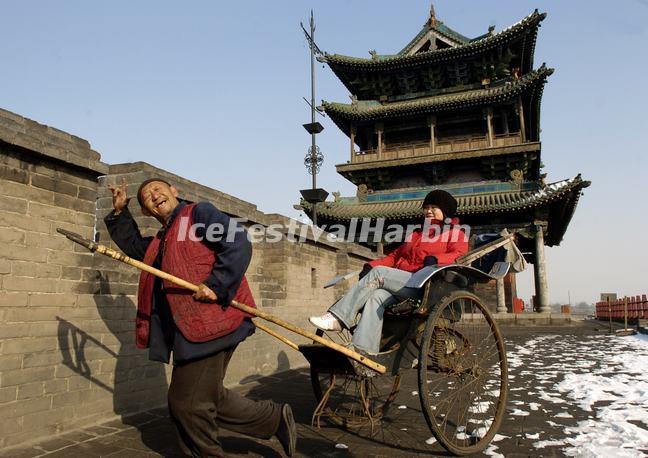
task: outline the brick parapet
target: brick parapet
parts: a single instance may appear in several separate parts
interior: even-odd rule
[[[170,367],[148,361],[147,352],[134,348],[134,324],[138,271],[108,258],[92,254],[56,233],[57,226],[114,247],[102,219],[113,208],[108,186],[125,180],[132,196],[143,179],[159,175],[176,185],[184,198],[196,201],[209,201],[230,215],[248,220],[246,225],[290,224],[290,217],[260,212],[255,205],[142,162],[106,166],[87,141],[0,109],[0,341],[0,431],[0,449],[119,415],[134,413],[165,403]],[[257,242],[247,275],[258,304],[266,310],[302,327],[308,327],[307,316],[325,310],[338,296],[342,287],[322,290],[325,280],[358,268],[373,255],[370,250],[350,244],[322,239],[316,242],[310,232],[304,241]],[[301,355],[259,330],[239,347],[230,367],[226,383],[232,385],[306,364]],[[152,235],[160,228],[156,220],[142,215],[134,198],[129,206],[144,234]],[[306,340],[282,331],[299,343]]]
[[[108,166],[100,161],[100,154],[92,149],[90,143],[86,140],[50,126],[45,125],[0,108],[0,141],[46,157],[51,160],[68,164],[102,174],[108,173]]]

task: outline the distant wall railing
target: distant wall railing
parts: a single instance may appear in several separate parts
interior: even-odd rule
[[[491,147],[487,136],[467,136],[465,137],[456,137],[441,139],[434,144],[434,153],[429,142],[416,142],[390,143],[385,146],[380,154],[376,148],[366,150],[356,151],[353,156],[352,163],[360,163],[384,160],[402,159],[434,154],[443,154],[453,152],[467,151],[481,149]],[[497,147],[508,146],[522,143],[522,139],[520,133],[515,133],[511,134],[501,134],[493,136],[493,143],[492,147]]]
[[[627,299],[627,306],[628,320],[648,319],[648,302],[646,294],[639,296],[630,296],[608,302],[604,301],[596,303],[596,315],[597,319],[609,319],[610,317],[614,320],[623,320],[625,315],[625,302]]]

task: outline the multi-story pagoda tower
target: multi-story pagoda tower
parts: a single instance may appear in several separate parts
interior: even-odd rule
[[[470,39],[451,29],[437,19],[432,8],[428,19],[419,33],[396,55],[381,55],[371,50],[369,59],[326,53],[321,57],[352,94],[350,104],[322,102],[325,112],[350,139],[348,162],[336,166],[337,172],[358,186],[357,196],[318,204],[318,225],[348,224],[352,218],[386,218],[387,223],[413,224],[420,219],[420,202],[427,192],[436,188],[446,189],[458,199],[461,222],[472,225],[472,233],[493,232],[505,228],[518,234],[519,245],[535,268],[536,303],[541,312],[549,312],[544,247],[561,243],[583,188],[591,184],[577,177],[546,185],[542,171],[540,133],[540,106],[544,84],[554,70],[543,65],[534,69],[534,51],[538,27],[547,14],[536,11],[515,24],[497,33],[491,26],[486,34]],[[514,278],[508,277],[507,303],[516,295]],[[311,206],[303,201],[301,207],[310,215]],[[501,300],[497,311],[505,310]]]

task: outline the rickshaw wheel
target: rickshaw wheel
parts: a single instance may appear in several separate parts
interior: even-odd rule
[[[393,376],[389,375],[372,376],[341,371],[337,372],[321,371],[311,365],[311,383],[316,398],[319,404],[313,416],[313,424],[319,427],[320,418],[325,418],[332,424],[349,428],[358,428],[369,426],[373,429],[380,421],[386,413],[397,394],[400,386],[400,375]],[[327,332],[317,329],[316,334],[327,338],[341,345],[350,345],[352,333],[347,330],[340,332]]]
[[[424,416],[434,436],[442,446],[455,455],[467,455],[481,452],[494,437],[503,419],[508,391],[508,377],[505,347],[502,336],[491,314],[476,295],[462,291],[456,291],[442,299],[428,318],[421,342],[418,371],[419,379],[419,395]]]

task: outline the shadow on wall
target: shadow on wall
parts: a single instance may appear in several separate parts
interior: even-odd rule
[[[93,295],[98,312],[107,327],[119,343],[117,353],[94,337],[71,323],[59,317],[58,336],[63,359],[63,364],[95,385],[112,394],[114,413],[120,415],[122,424],[135,426],[139,431],[142,441],[152,450],[165,456],[177,454],[175,429],[166,417],[166,407],[159,410],[159,415],[134,415],[137,413],[151,410],[166,404],[168,386],[163,364],[148,361],[148,351],[136,349],[134,342],[134,319],[136,307],[132,300],[122,293],[112,297],[109,279],[98,271],[99,290]],[[91,364],[97,358],[109,362],[109,369],[105,371]],[[105,383],[105,373],[111,370],[114,363],[114,382],[112,387]],[[159,427],[152,428],[152,422],[160,422]]]

